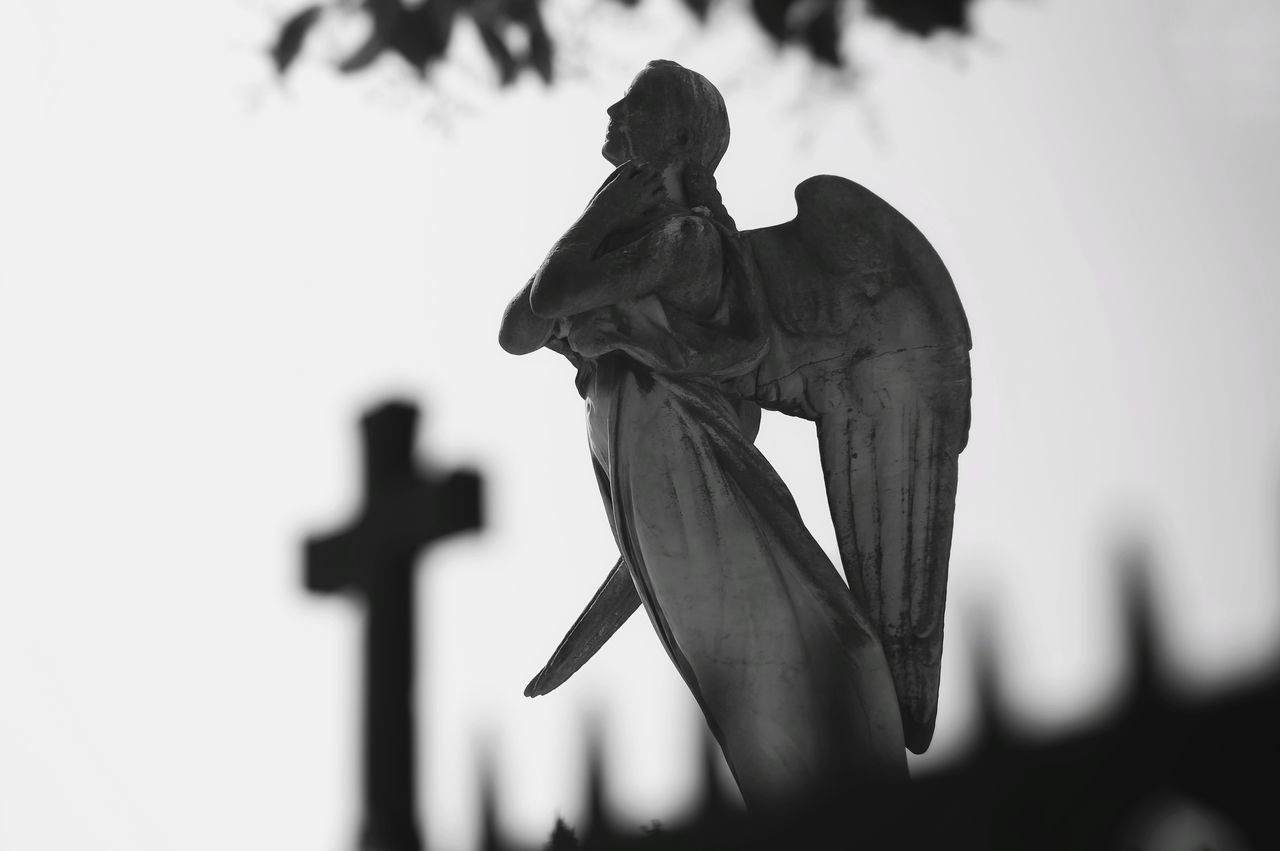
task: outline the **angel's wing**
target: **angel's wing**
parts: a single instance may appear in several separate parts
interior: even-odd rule
[[[920,754],[930,743],[936,718],[947,575],[959,454],[968,439],[970,331],[949,273],[926,239],[906,218],[869,190],[842,178],[824,175],[808,179],[796,188],[797,217],[781,225],[742,233],[756,264],[772,324],[770,352],[755,373],[736,383],[736,391],[766,407],[815,420],[830,509],[849,586],[875,624],[893,672],[908,748]]]

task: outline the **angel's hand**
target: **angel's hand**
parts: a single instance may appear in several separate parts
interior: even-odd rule
[[[606,232],[613,230],[625,223],[646,219],[656,214],[667,194],[661,172],[648,166],[629,161],[618,167],[592,199],[580,222]]]
[[[634,162],[629,160],[615,168],[613,172],[605,179],[593,195],[591,201],[593,201],[623,172],[634,167]]]

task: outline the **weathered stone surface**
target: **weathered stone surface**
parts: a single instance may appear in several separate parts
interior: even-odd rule
[[[588,411],[588,438],[621,560],[526,694],[545,694],[573,673],[641,603],[665,648],[707,716],[749,806],[769,810],[843,780],[894,781],[907,777],[903,747],[927,748],[935,717],[957,457],[968,435],[969,331],[947,270],[919,231],[884,201],[851,181],[824,175],[797,187],[798,216],[779,226],[740,233],[722,204],[713,173],[729,142],[725,103],[708,80],[671,62],[652,62],[640,73],[623,99],[611,107],[603,155],[617,167],[506,310],[499,341],[512,354],[550,347],[573,362]],[[753,444],[761,406],[816,421],[820,452],[849,588],[806,528],[785,485]]]

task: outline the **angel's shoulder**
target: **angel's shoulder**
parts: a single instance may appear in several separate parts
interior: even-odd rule
[[[664,236],[657,250],[667,249],[665,261],[671,265],[667,283],[661,290],[664,301],[692,315],[697,316],[713,313],[721,295],[723,284],[723,250],[721,233],[707,217],[685,210],[667,217],[662,229]]]
[[[718,249],[720,241],[720,234],[708,215],[701,214],[697,209],[693,210],[680,206],[667,210],[654,230],[673,244],[688,249],[701,250]]]
[[[640,218],[634,219],[607,235],[602,242],[598,253],[606,253],[619,249],[638,250],[648,258],[665,255],[686,256],[692,252],[718,251],[719,237],[713,224],[706,218],[682,205],[667,201]]]

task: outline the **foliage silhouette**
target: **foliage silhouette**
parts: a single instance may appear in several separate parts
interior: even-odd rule
[[[382,0],[359,0],[353,10],[370,18],[371,32],[365,43],[337,66],[344,74],[366,70],[385,54],[397,56],[423,77],[431,65],[445,60],[457,17],[468,18],[477,29],[502,86],[508,85],[527,69],[550,85],[554,77],[555,36],[545,27],[539,0]],[[802,47],[818,63],[839,67],[845,64],[840,41],[854,0],[751,0],[750,7],[755,22],[777,45],[794,44]],[[862,0],[861,8],[913,35],[926,38],[945,31],[968,33],[970,24],[969,13],[974,0]],[[287,17],[281,24],[269,53],[277,72],[283,76],[293,67],[310,35],[326,14],[352,11],[350,0],[330,0],[330,6],[310,5]],[[683,5],[704,25],[711,25],[711,0],[682,0]],[[641,0],[600,0],[634,8]]]

